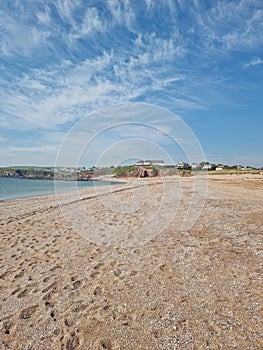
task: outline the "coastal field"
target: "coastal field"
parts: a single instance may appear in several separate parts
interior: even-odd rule
[[[215,175],[198,179],[173,177],[164,179],[132,180],[113,187],[105,186],[98,189],[83,189],[77,193],[68,193],[2,201],[0,207],[1,256],[0,264],[1,330],[0,349],[33,350],[79,350],[85,349],[140,350],[263,349],[263,307],[262,303],[263,287],[263,175],[244,174],[240,175]]]

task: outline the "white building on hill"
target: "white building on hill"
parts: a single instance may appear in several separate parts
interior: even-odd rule
[[[142,161],[138,161],[136,165],[147,166],[164,166],[164,161],[162,160],[140,160]]]

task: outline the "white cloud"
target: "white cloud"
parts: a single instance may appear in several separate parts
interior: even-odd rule
[[[205,47],[207,53],[209,54],[224,50],[225,52],[249,49],[253,47],[258,47],[263,43],[263,38],[261,34],[263,29],[263,10],[258,8],[261,4],[254,1],[239,0],[241,1],[218,1],[208,8],[202,7],[200,3],[196,1],[196,5],[189,9],[195,18],[197,23],[194,27],[194,31],[199,35],[201,45]]]
[[[128,0],[121,0],[123,1],[117,0],[107,0],[107,5],[110,12],[112,16],[112,24],[115,25],[124,25],[129,28],[131,29],[132,24],[135,18],[135,15],[132,4],[133,3]]]
[[[169,97],[174,101],[179,108],[187,110],[194,110],[203,109],[205,105],[204,101],[192,101],[191,99],[181,98],[171,97],[173,96]]]
[[[131,55],[128,59],[126,52],[105,52],[100,56],[93,59],[89,59],[74,65],[67,60],[49,69],[35,69],[16,79],[16,90],[9,93],[5,81],[0,82],[3,88],[0,92],[3,102],[3,109],[6,114],[15,116],[24,120],[38,123],[47,128],[53,127],[76,120],[96,109],[103,106],[134,99],[150,90],[157,91],[186,78],[181,74],[175,74],[171,75],[170,68],[163,65],[164,62],[173,62],[177,57],[181,58],[186,50],[171,39],[161,39],[155,34],[147,35],[143,38],[144,44],[135,39],[134,44],[140,53],[135,57]],[[191,103],[191,109],[195,106]]]
[[[0,153],[1,157],[0,162],[0,166],[23,165],[37,165],[44,166],[48,165],[50,166],[55,165],[56,156],[58,148],[51,146],[37,146],[35,147],[5,147],[5,149],[0,149]]]
[[[44,152],[48,152],[52,151],[53,152],[58,150],[58,146],[50,145],[41,145],[41,146],[23,147],[9,147],[8,150],[12,152],[24,153],[31,152],[35,153]]]
[[[85,13],[81,27],[81,34],[86,35],[90,34],[91,32],[95,30],[96,31],[102,30],[103,26],[103,23],[100,17],[97,9],[93,7],[94,8],[88,8]]]
[[[151,11],[152,10],[154,1],[152,0],[145,0],[146,8],[147,8],[147,12]]]
[[[43,47],[48,43],[48,39],[50,35],[49,30],[41,30],[34,25],[31,25],[26,22],[23,17],[9,15],[9,14],[2,12],[0,7],[0,15],[1,19],[0,24],[0,56],[23,55],[29,55],[34,49]]]
[[[36,13],[37,20],[44,25],[50,25],[51,21],[51,19],[50,10],[48,6],[45,6],[44,11],[37,10]]]
[[[139,6],[137,2],[125,0],[111,0],[89,3],[78,0],[56,0],[43,2],[16,2],[16,11],[12,11],[11,7],[0,5],[0,55],[5,56],[3,62],[8,58],[10,65],[0,64],[0,94],[3,129],[33,130],[40,127],[44,130],[55,130],[68,123],[73,123],[91,112],[107,105],[128,101],[141,100],[162,105],[178,111],[194,111],[219,101],[223,102],[226,94],[221,87],[231,75],[231,67],[222,70],[222,57],[226,58],[236,52],[244,52],[253,55],[263,42],[263,11],[261,2],[241,0],[212,2],[208,5],[196,0],[191,7],[183,0],[158,2],[151,0],[147,0]],[[243,66],[246,68],[263,64],[262,57],[256,56]],[[147,18],[150,23],[139,20],[143,14],[139,12],[143,6],[148,11]],[[186,12],[184,22],[178,14],[178,10]],[[158,17],[166,14],[165,23],[158,22]],[[218,71],[210,70],[211,66],[217,66]]]
[[[74,11],[77,6],[78,6],[79,2],[78,0],[56,0],[58,1],[54,1],[54,4],[57,8],[59,14],[61,18],[65,19],[71,23],[72,24],[74,24],[73,18],[74,16]]]
[[[263,59],[262,59],[259,57],[253,57],[249,62],[243,65],[244,68],[247,68],[263,64]]]
[[[175,108],[190,110],[198,109],[206,104],[201,99],[195,96],[194,89],[187,89],[187,84],[191,86],[193,79],[199,79],[197,74],[194,78],[186,71],[182,74],[177,67],[177,62],[182,62],[187,56],[190,49],[183,39],[182,34],[175,28],[169,37],[162,37],[153,32],[137,32],[132,47],[128,48],[124,46],[119,50],[112,50],[94,58],[86,59],[79,63],[74,63],[68,60],[64,60],[59,64],[46,68],[31,71],[16,79],[15,84],[16,88],[8,91],[8,82],[3,80],[1,84],[3,88],[1,96],[4,102],[2,107],[5,114],[31,123],[35,122],[41,124],[45,128],[53,128],[59,125],[76,120],[96,109],[106,105],[137,99],[150,91],[157,94],[160,90],[163,95],[158,96],[157,102],[165,98],[173,102]],[[122,2],[115,0],[106,2],[112,16],[112,21],[103,23],[99,13],[95,7],[87,8],[82,20],[78,24],[74,15],[79,5],[79,1],[57,1],[56,5],[61,18],[69,20],[71,27],[68,35],[74,36],[75,39],[92,35],[97,31],[108,30],[110,25],[124,24],[127,20],[131,25],[136,19],[134,9],[129,1]],[[223,39],[215,37],[213,33],[216,28],[220,28],[219,34],[226,15],[233,14],[233,5],[222,4],[212,8],[206,17],[200,11],[199,26],[202,30],[209,29],[204,35],[208,35],[210,42]],[[42,23],[48,23],[51,15],[46,6],[41,15],[38,9],[37,14]],[[238,34],[229,33],[224,37],[225,45],[233,46]],[[37,45],[46,31],[41,34],[33,28],[32,35],[32,46]],[[254,21],[259,19],[260,14],[256,14]],[[146,99],[151,102],[150,95]],[[147,6],[151,6],[149,1]],[[169,6],[169,1],[165,6]]]

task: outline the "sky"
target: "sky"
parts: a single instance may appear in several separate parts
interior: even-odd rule
[[[23,165],[51,166],[58,164],[62,148],[69,156],[62,164],[88,166],[100,163],[115,165],[128,159],[165,158],[166,162],[183,160],[198,161],[197,156],[213,163],[238,164],[263,167],[263,0],[184,0],[89,0],[0,0],[0,166]],[[190,144],[199,151],[195,154],[186,147]],[[83,147],[74,146],[73,141]],[[136,113],[130,113],[135,107]]]

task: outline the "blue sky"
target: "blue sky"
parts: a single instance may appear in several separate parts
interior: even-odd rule
[[[192,130],[203,149],[207,160],[216,163],[238,164],[263,166],[263,6],[262,0],[231,0],[227,1],[175,0],[95,0],[91,1],[71,0],[23,0],[15,1],[1,0],[0,8],[0,165],[54,165],[59,148],[66,134],[83,118],[90,120],[90,126],[87,122],[84,138],[91,137],[94,124],[99,125],[103,131],[103,120],[96,112],[90,119],[90,113],[117,104],[131,102],[143,102],[159,106],[179,116]],[[167,152],[176,160],[182,157],[177,146],[173,147],[153,134],[152,139],[158,147]],[[150,148],[145,154],[145,147],[138,142],[136,153],[139,157],[155,158],[159,153]],[[120,142],[122,137],[119,133],[104,133],[104,144]],[[175,120],[163,114],[162,130],[173,130]],[[121,120],[117,107],[116,113],[111,112],[108,116],[113,126]],[[134,121],[131,115],[130,122],[150,123],[150,116],[142,114]],[[87,156],[81,165],[92,165],[97,159]],[[127,147],[122,146],[118,150],[124,149],[122,158],[129,157]],[[108,162],[115,161],[113,153],[108,155]],[[154,115],[151,123],[157,124]]]

